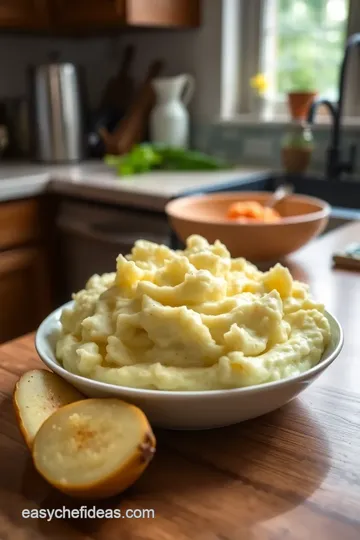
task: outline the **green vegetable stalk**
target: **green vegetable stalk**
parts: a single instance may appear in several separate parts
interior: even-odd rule
[[[104,159],[105,163],[111,167],[115,168],[119,176],[125,176],[144,173],[155,170],[182,171],[207,171],[231,168],[228,165],[213,157],[198,151],[192,151],[179,148],[173,148],[159,145],[143,144],[135,146],[128,154],[122,156],[106,155]]]

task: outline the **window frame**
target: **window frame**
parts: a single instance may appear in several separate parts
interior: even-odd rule
[[[257,99],[249,84],[250,77],[261,71],[261,65],[263,41],[262,39],[263,23],[266,12],[266,2],[271,2],[275,0],[223,0],[225,13],[224,21],[228,23],[223,29],[226,37],[223,41],[223,59],[226,59],[227,71],[231,69],[237,73],[237,83],[234,87],[235,97],[230,98],[230,91],[227,86],[221,109],[221,117],[225,120],[243,119],[247,121],[258,119],[259,115]],[[360,65],[360,50],[357,55],[354,51],[350,60],[346,76],[344,107],[344,114],[345,124],[349,119],[349,123],[360,122]],[[349,0],[349,13],[346,37],[360,31],[360,0]],[[262,119],[274,122],[287,121],[289,117],[285,99],[275,109],[268,103],[268,109],[262,111]],[[330,119],[327,111],[323,115],[319,109],[317,121],[329,124]],[[235,103],[230,112],[229,108],[229,102]],[[235,18],[237,18],[237,31],[234,30]],[[234,54],[234,46],[241,54]],[[234,36],[230,46],[230,35]],[[238,61],[231,64],[231,58]],[[230,20],[233,26],[232,30],[229,26]],[[226,98],[227,107],[223,107]]]

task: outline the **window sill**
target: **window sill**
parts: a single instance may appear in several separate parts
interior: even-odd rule
[[[261,126],[270,129],[276,127],[286,127],[292,119],[288,116],[284,115],[271,118],[260,118],[251,114],[245,114],[241,115],[234,115],[233,117],[225,118],[218,117],[214,122],[215,125],[234,126]],[[347,131],[360,131],[360,116],[358,117],[345,117],[342,122],[342,127]],[[315,131],[326,131],[330,129],[332,125],[332,120],[327,117],[317,117],[311,128]]]

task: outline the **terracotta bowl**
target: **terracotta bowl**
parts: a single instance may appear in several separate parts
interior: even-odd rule
[[[239,223],[229,220],[226,216],[229,205],[234,202],[252,200],[264,203],[272,193],[266,192],[220,192],[220,193],[186,197],[175,199],[167,204],[166,211],[172,227],[180,239],[185,242],[188,236],[195,234],[203,236],[211,243],[218,239],[226,245],[233,257],[242,257],[255,262],[276,260],[297,250],[321,233],[325,228],[328,222],[330,213],[330,206],[325,201],[305,195],[293,194],[278,204],[276,208],[283,218],[277,223]]]

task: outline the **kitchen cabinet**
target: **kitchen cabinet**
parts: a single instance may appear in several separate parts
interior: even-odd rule
[[[201,0],[0,0],[0,28],[11,28],[19,30],[42,30],[59,32],[73,30],[84,32],[97,29],[101,30],[126,26],[163,27],[176,28],[197,27],[200,22],[200,6]]]
[[[200,21],[200,4],[199,0],[128,0],[126,8],[126,21],[128,25],[143,26],[183,27],[195,27],[199,25]]]
[[[49,24],[48,11],[48,0],[0,0],[0,27],[3,28],[30,29],[40,29],[44,28]]]
[[[82,29],[89,27],[118,26],[124,20],[125,14],[125,0],[52,0],[51,5],[51,13],[54,24],[58,27],[76,27]]]
[[[200,17],[200,0],[52,0],[51,4],[53,20],[57,27],[72,28],[83,30],[89,27],[99,28],[110,27],[118,27],[122,24],[132,26],[173,27],[194,27],[199,25]]]
[[[49,288],[47,282],[47,272],[44,252],[39,248],[19,248],[0,253],[0,342],[4,342],[34,330],[49,312]]]
[[[23,200],[0,203],[0,251],[17,246],[26,244],[37,240],[40,235],[40,207],[39,202],[34,198],[29,200]]]
[[[0,343],[19,336],[25,333],[35,330],[44,317],[52,310],[50,275],[47,248],[48,243],[45,239],[49,229],[43,221],[41,202],[35,198],[26,200],[14,201],[0,203]]]

